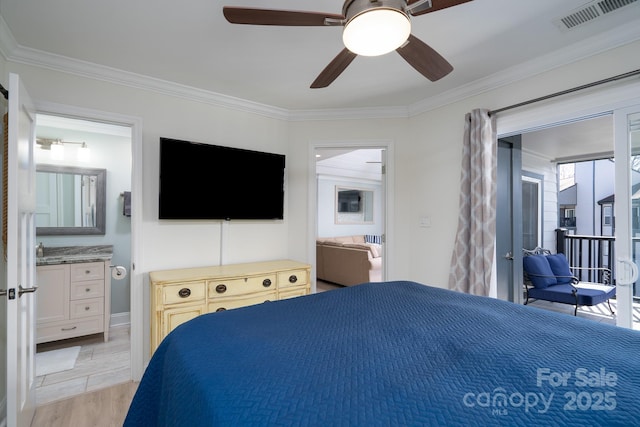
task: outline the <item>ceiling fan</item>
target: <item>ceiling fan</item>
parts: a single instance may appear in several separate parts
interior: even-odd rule
[[[237,24],[289,26],[343,26],[343,40],[345,47],[328,65],[312,83],[310,88],[322,88],[330,85],[358,55],[369,56],[382,55],[395,50],[414,68],[431,81],[436,81],[450,73],[453,69],[452,65],[430,46],[411,34],[410,16],[417,16],[465,3],[473,0],[345,0],[341,14],[285,10],[277,10],[224,6],[223,11],[224,16],[230,23]]]

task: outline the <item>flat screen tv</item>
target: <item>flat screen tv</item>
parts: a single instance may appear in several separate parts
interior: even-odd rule
[[[203,220],[207,219],[226,220],[266,220],[283,219],[284,201],[284,181],[285,155],[165,138],[160,138],[159,219]]]
[[[342,190],[338,192],[338,212],[345,213],[361,212],[361,192],[358,190]]]

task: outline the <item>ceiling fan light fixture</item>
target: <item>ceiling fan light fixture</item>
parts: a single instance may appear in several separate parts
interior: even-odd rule
[[[343,41],[347,49],[358,55],[367,56],[379,56],[395,50],[407,40],[411,32],[411,25],[409,17],[402,11],[394,8],[376,8],[366,10],[352,17],[345,25],[343,33]]]

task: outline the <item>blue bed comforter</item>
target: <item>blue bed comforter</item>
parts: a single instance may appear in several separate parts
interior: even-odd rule
[[[130,407],[125,426],[411,426],[482,425],[493,426],[640,425],[640,333],[571,316],[554,313],[484,297],[477,297],[409,282],[386,282],[360,285],[299,298],[204,315],[182,325],[166,337],[152,357]]]

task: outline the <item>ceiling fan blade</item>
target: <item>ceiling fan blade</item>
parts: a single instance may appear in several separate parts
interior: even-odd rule
[[[428,13],[459,5],[473,0],[431,0],[432,7],[419,7],[411,11],[411,16],[417,16]],[[406,4],[410,5],[420,0],[408,0]]]
[[[448,61],[432,48],[415,36],[410,35],[407,42],[402,46],[396,50],[410,65],[427,78],[432,81],[437,81],[451,72],[454,68]]]
[[[323,88],[329,86],[347,67],[357,56],[356,54],[345,48],[325,67],[325,68],[310,86],[312,88]]]
[[[316,12],[294,11],[261,9],[224,6],[223,13],[228,22],[236,24],[270,25],[291,26],[322,26],[327,25],[325,19],[327,18],[340,21],[344,19],[344,15]]]

